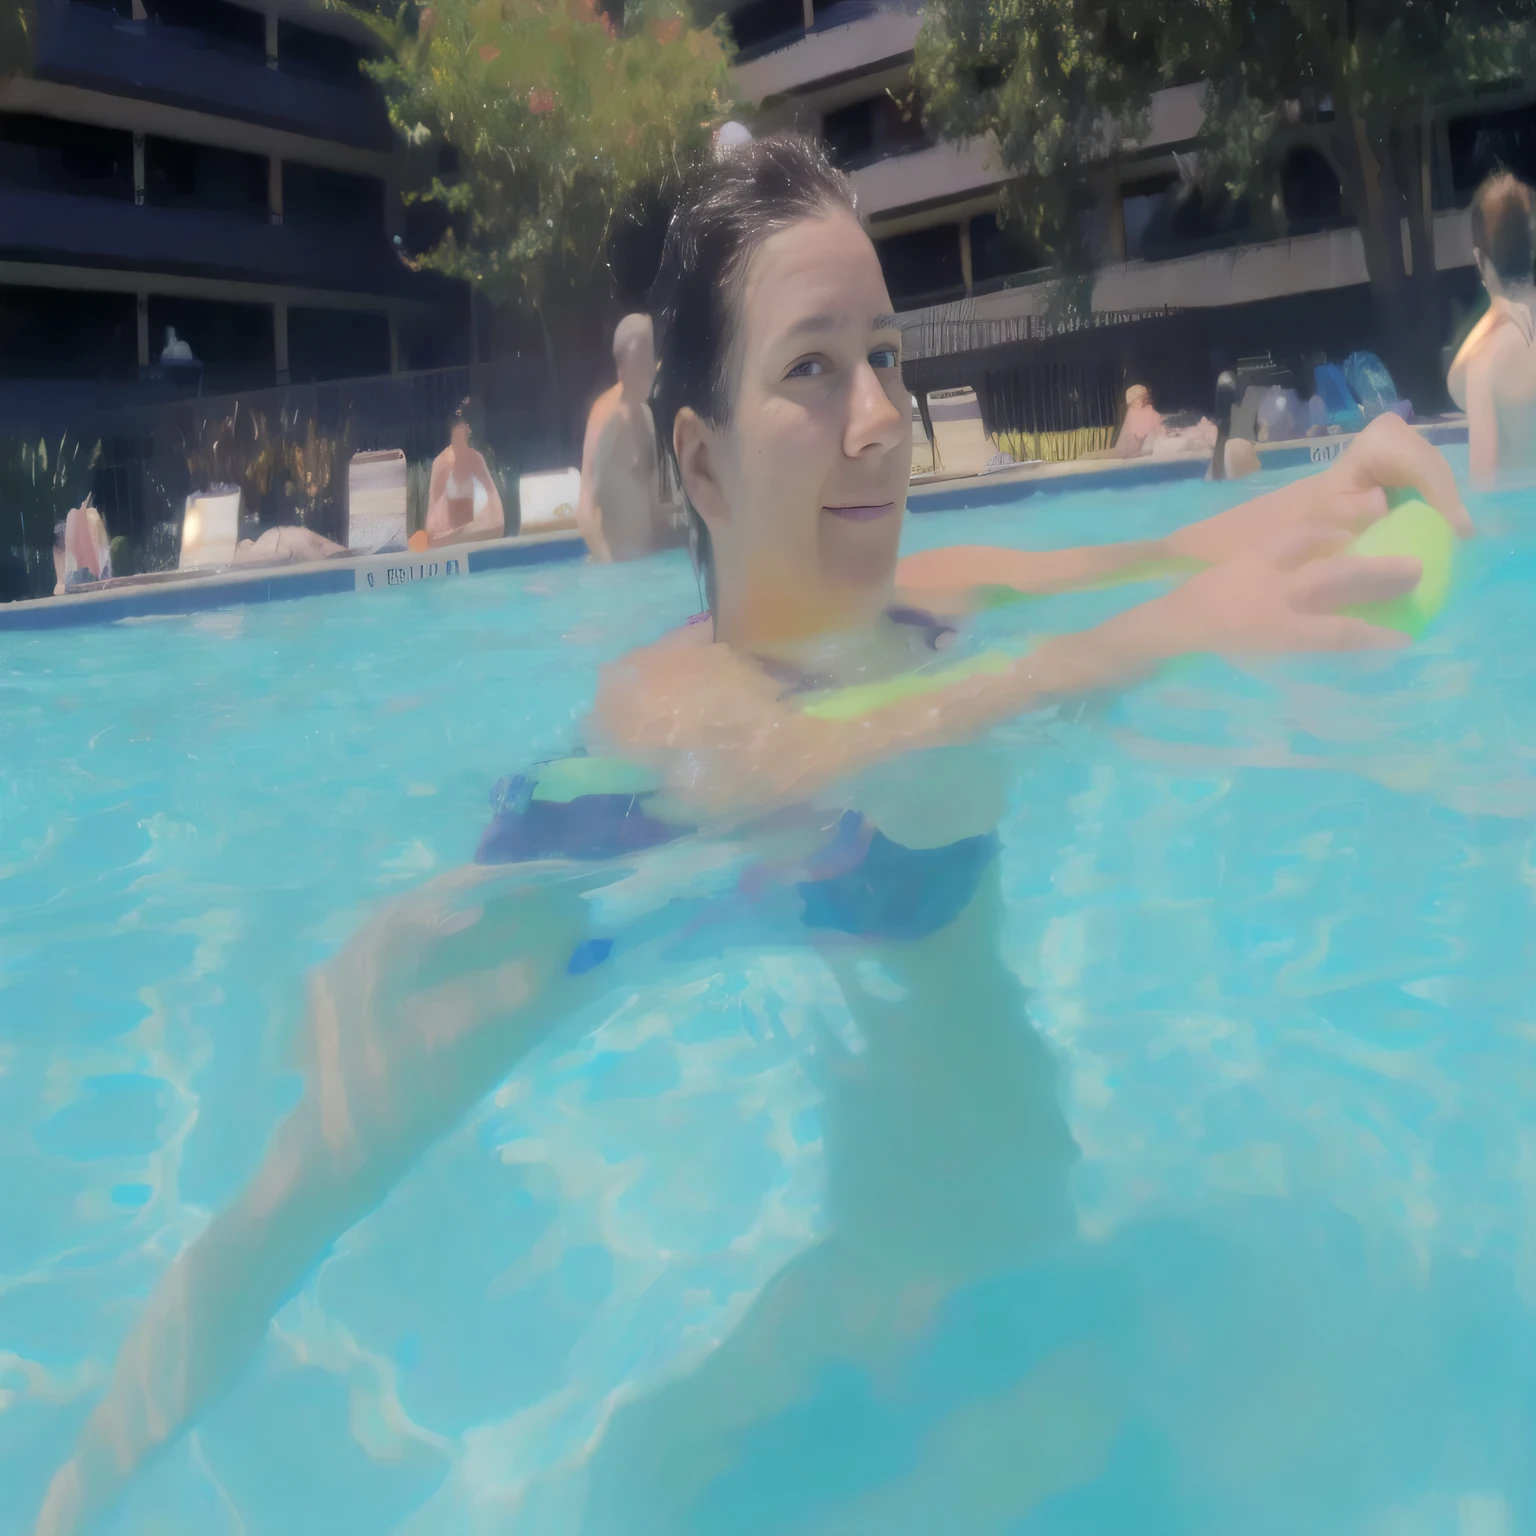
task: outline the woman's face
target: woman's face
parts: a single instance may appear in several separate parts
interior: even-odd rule
[[[451,432],[451,444],[455,450],[462,452],[469,447],[471,439],[471,429],[467,423],[459,422],[454,425]]]
[[[791,638],[855,628],[872,621],[890,600],[911,465],[911,400],[900,371],[900,335],[874,248],[852,215],[837,213],[791,226],[767,239],[750,261],[740,289],[737,334],[727,377],[734,380],[732,419],[722,431],[680,411],[674,433],[684,486],[711,533],[722,638]]]

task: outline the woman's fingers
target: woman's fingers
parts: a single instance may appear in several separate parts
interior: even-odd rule
[[[1440,512],[1461,537],[1471,537],[1475,530],[1460,497],[1449,463],[1433,445],[1394,415],[1385,414],[1369,424],[1340,462],[1341,477],[1357,490],[1367,490],[1374,486],[1413,489]]]
[[[1410,637],[1398,631],[1377,626],[1359,618],[1340,615],[1321,615],[1305,619],[1300,636],[1310,648],[1321,651],[1354,651],[1399,649],[1411,644]]]
[[[1410,557],[1364,557],[1338,554],[1314,562],[1292,578],[1292,604],[1300,611],[1319,614],[1332,613],[1352,604],[1387,601],[1412,590],[1422,577],[1422,562]]]
[[[1346,530],[1325,524],[1315,523],[1290,529],[1268,544],[1262,552],[1263,560],[1280,570],[1293,571],[1309,563],[1342,553],[1348,546],[1351,536]]]
[[[1325,511],[1326,522],[1331,526],[1346,529],[1353,535],[1357,535],[1386,515],[1389,509],[1386,491],[1379,485],[1363,490],[1343,490],[1331,499]]]

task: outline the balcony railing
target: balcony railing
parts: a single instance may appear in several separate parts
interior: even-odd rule
[[[916,16],[915,6],[905,3],[893,3],[889,0],[835,0],[834,4],[817,11],[812,27],[799,26],[788,28],[770,38],[740,48],[735,59],[738,66],[762,59],[810,38],[886,14]]]
[[[343,86],[268,68],[263,56],[198,32],[149,20],[126,20],[108,11],[57,0],[39,0],[33,70],[41,78],[202,110],[359,147],[386,148],[393,140],[382,98],[362,78]]]
[[[74,264],[234,277],[240,280],[391,296],[421,296],[424,280],[407,268],[386,245],[375,239],[282,226],[226,212],[134,205],[122,201],[19,188],[0,188],[0,251],[7,259],[51,260]]]

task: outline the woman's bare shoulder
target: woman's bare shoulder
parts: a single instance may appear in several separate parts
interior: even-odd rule
[[[601,674],[591,722],[598,737],[619,749],[685,749],[737,734],[750,720],[761,720],[778,706],[779,687],[752,659],[714,640],[708,623],[681,627],[607,665]]]

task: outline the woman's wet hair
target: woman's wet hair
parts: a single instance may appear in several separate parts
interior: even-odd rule
[[[1529,285],[1533,280],[1533,267],[1536,263],[1536,233],[1533,229],[1533,190],[1509,172],[1503,172],[1490,177],[1477,189],[1471,209],[1472,244],[1487,260],[1502,283]]]
[[[450,433],[461,425],[471,429],[473,434],[472,414],[473,410],[473,397],[466,397],[459,402],[454,410],[449,423]]]
[[[682,486],[672,443],[677,413],[686,406],[715,428],[730,424],[742,284],[751,257],[772,234],[805,220],[855,211],[851,185],[810,139],[786,135],[751,141],[700,165],[685,186],[667,232],[651,305],[658,337],[658,370],[651,400],[660,461]],[[707,528],[690,503],[687,507],[695,563],[703,578],[706,602],[715,611],[713,563]]]

